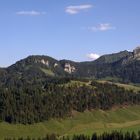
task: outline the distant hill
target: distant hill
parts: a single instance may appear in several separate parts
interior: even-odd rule
[[[94,61],[82,62],[76,62],[68,60],[61,60],[59,61],[51,57],[47,56],[30,56],[24,59],[19,61],[11,66],[5,69],[0,69],[0,79],[3,76],[7,77],[8,76],[12,78],[12,74],[18,77],[26,76],[24,77],[29,76],[30,78],[30,73],[34,73],[35,78],[38,74],[40,74],[40,78],[49,77],[53,77],[57,76],[62,77],[80,77],[87,78],[100,79],[104,78],[111,77],[112,81],[117,79],[119,81],[117,82],[130,83],[140,83],[140,47],[137,47],[133,52],[129,52],[125,50],[118,53],[110,54],[101,56],[101,57]],[[4,73],[8,73],[5,76]]]

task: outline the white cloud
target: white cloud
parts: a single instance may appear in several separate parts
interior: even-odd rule
[[[91,54],[87,54],[87,57],[92,60],[95,60],[99,58],[101,56],[95,53],[89,53]]]
[[[84,5],[70,6],[66,7],[66,8],[65,12],[69,14],[76,14],[80,12],[81,11],[83,11],[89,9],[93,7],[91,4],[86,4]]]
[[[95,32],[98,31],[105,31],[117,29],[114,27],[109,23],[102,23],[96,26],[88,27],[88,29]]]
[[[31,11],[19,11],[15,14],[19,15],[32,16],[37,16],[46,14],[46,12],[41,12],[33,10]]]

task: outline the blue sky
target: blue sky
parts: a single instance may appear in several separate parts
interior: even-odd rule
[[[96,58],[100,55],[116,52],[123,50],[132,50],[140,44],[140,0],[1,0],[0,3],[0,66],[3,67],[8,66],[14,63],[18,60],[26,57],[29,55],[48,55],[53,57],[57,59],[69,59],[77,61],[85,61],[90,60]]]

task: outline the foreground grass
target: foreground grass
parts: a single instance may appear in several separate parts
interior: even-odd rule
[[[4,137],[21,137],[19,136],[26,137],[28,136],[33,137],[40,137],[44,136],[48,133],[56,133],[62,136],[63,135],[68,135],[70,136],[74,134],[83,134],[90,135],[94,132],[96,132],[100,134],[106,131],[106,132],[110,132],[113,130],[121,130],[124,132],[129,131],[131,132],[140,130],[140,106],[131,106],[129,107],[123,108],[113,109],[109,111],[96,110],[92,111],[85,111],[84,113],[74,112],[73,113],[73,117],[64,119],[59,119],[49,120],[48,122],[44,122],[31,125],[11,124],[3,123],[5,122],[0,123],[0,140],[4,139]]]

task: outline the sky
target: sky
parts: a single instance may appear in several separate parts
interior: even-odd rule
[[[96,59],[100,56],[106,54],[113,53],[125,50],[132,51],[136,47],[140,45],[140,0],[0,0],[0,67],[6,67],[14,63],[19,60],[24,58],[30,55],[47,55],[53,57],[57,59],[68,59],[76,61],[88,61]]]

